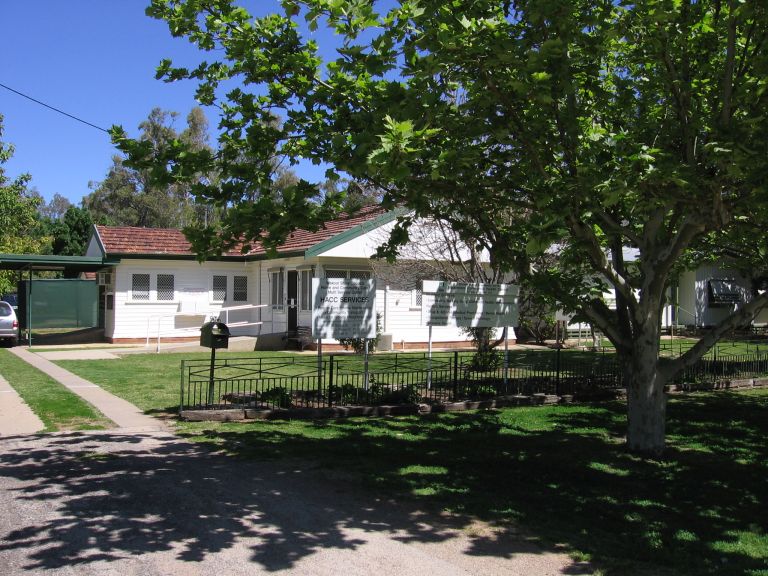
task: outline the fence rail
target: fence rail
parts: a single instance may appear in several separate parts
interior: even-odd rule
[[[599,395],[622,387],[622,372],[617,355],[603,352],[573,354],[557,351],[529,354],[522,360],[513,354],[498,353],[485,357],[485,365],[478,365],[476,356],[470,352],[434,353],[430,359],[427,354],[392,354],[371,356],[367,364],[359,355],[327,355],[320,361],[315,357],[293,355],[282,357],[217,359],[212,369],[208,360],[183,360],[181,366],[180,410],[196,410],[238,408],[313,408],[349,405],[375,405],[413,403],[441,403],[540,393],[581,397]],[[763,353],[727,355],[703,359],[678,375],[674,383],[701,383],[768,375],[768,351]]]

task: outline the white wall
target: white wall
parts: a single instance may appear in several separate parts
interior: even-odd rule
[[[737,308],[738,304],[723,306],[725,305],[710,306],[708,292],[708,281],[714,279],[730,279],[739,284],[739,292],[741,293],[742,303],[749,302],[752,298],[748,281],[736,271],[712,265],[706,265],[691,271],[684,272],[680,277],[679,294],[680,311],[679,323],[699,327],[716,325],[728,316]],[[756,321],[760,321],[760,315]]]
[[[393,347],[396,351],[407,342],[428,342],[429,336],[429,327],[422,325],[421,308],[414,305],[411,291],[401,290],[394,290],[378,287],[376,304],[377,312],[382,315],[382,324],[383,332],[392,335]],[[466,341],[469,345],[470,339],[459,328],[447,326],[434,326],[432,333],[433,345],[438,346],[442,342]],[[509,338],[514,338],[514,331],[509,331]],[[501,336],[501,328],[497,333]]]
[[[159,329],[162,337],[189,336],[211,315],[219,315],[223,307],[237,306],[254,302],[254,285],[251,279],[251,263],[231,263],[211,262],[201,265],[193,261],[171,260],[124,260],[115,269],[114,327],[105,334],[113,338],[146,338],[149,329],[149,336],[156,337]],[[131,291],[133,274],[150,274],[150,301],[137,301],[132,299]],[[158,301],[156,288],[157,274],[174,274],[175,297],[170,301]],[[248,302],[233,302],[231,298],[232,292],[232,279],[235,275],[248,277]],[[212,284],[214,274],[228,276],[228,298],[222,302],[213,301]],[[254,310],[229,312],[228,323],[253,322]],[[256,326],[232,327],[233,335],[256,334]],[[182,311],[194,315],[182,316],[172,316]]]

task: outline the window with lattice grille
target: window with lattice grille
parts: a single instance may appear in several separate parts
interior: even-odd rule
[[[359,279],[366,280],[371,279],[372,276],[371,271],[359,270],[351,270],[349,273],[349,279]]]
[[[422,288],[419,287],[412,290],[411,293],[411,308],[422,308],[422,296],[423,298]]]
[[[226,299],[227,291],[227,276],[221,275],[213,275],[213,301],[223,301]]]
[[[325,277],[329,279],[347,279],[347,270],[341,270],[325,269]]]
[[[233,276],[233,301],[238,302],[244,302],[248,300],[248,287],[247,276]]]
[[[175,282],[174,275],[168,274],[157,274],[157,300],[162,301],[171,301],[175,299]]]
[[[150,274],[132,274],[132,281],[131,298],[135,301],[148,301],[150,296]]]

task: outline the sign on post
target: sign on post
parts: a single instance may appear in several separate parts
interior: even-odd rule
[[[430,326],[485,327],[498,327],[517,326],[519,321],[518,306],[519,286],[512,285],[477,284],[437,281],[424,281],[422,292],[422,324]]]
[[[341,279],[313,278],[312,283],[313,304],[312,313],[312,339],[337,338],[362,338],[371,339],[376,338],[376,321],[375,298],[376,292],[375,279]]]

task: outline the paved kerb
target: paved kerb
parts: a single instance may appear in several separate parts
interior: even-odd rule
[[[106,391],[97,385],[74,374],[60,367],[39,355],[21,347],[17,347],[10,350],[14,354],[57,381],[70,390],[84,399],[96,408],[121,428],[128,428],[140,431],[154,431],[167,429],[163,422],[159,420],[146,415],[134,405]]]
[[[46,427],[40,419],[30,408],[4,378],[0,374],[0,436],[9,436],[21,434],[28,434],[41,431]]]

